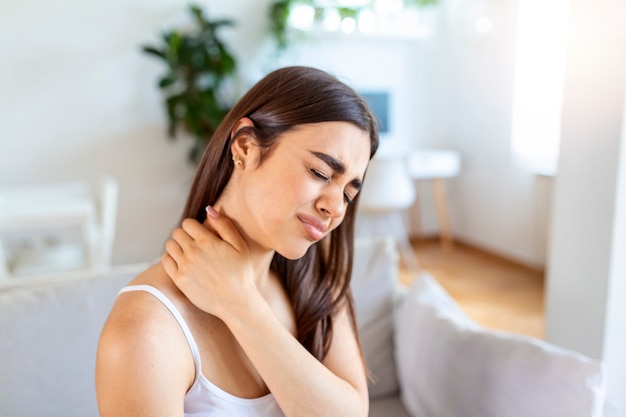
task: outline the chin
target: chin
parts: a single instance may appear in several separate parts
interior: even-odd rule
[[[296,260],[302,258],[307,252],[310,247],[314,245],[314,243],[310,243],[307,245],[293,245],[288,248],[284,248],[280,250],[275,251],[285,258],[291,260]]]

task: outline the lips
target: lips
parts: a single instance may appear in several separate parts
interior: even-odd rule
[[[328,226],[326,225],[316,217],[303,214],[297,216],[302,223],[305,231],[308,237],[313,241],[317,241],[321,240],[324,236],[325,232],[328,230]]]

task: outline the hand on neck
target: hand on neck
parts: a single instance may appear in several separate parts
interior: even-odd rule
[[[219,216],[224,216],[233,224],[235,228],[247,244],[251,263],[255,272],[255,280],[258,285],[267,280],[272,260],[275,252],[271,249],[262,246],[246,232],[241,218],[246,215],[239,212],[240,204],[231,204],[227,201],[220,200],[212,207],[218,212]],[[211,219],[208,215],[203,224],[210,230],[227,242],[211,224]],[[249,216],[243,218],[251,218]]]

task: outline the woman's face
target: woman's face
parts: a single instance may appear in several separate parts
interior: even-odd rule
[[[309,247],[326,236],[342,222],[348,206],[358,193],[370,157],[370,141],[368,133],[348,122],[324,122],[312,124],[301,125],[279,137],[265,161],[258,165],[259,148],[246,155],[243,168],[234,167],[240,178],[239,197],[245,208],[246,218],[238,218],[239,222],[249,239],[264,249],[276,251],[288,259],[296,259],[304,255]]]

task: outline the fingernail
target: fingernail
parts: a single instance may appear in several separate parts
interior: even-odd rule
[[[219,215],[217,211],[210,205],[207,205],[205,209],[207,213],[207,215],[213,218],[217,218]]]

